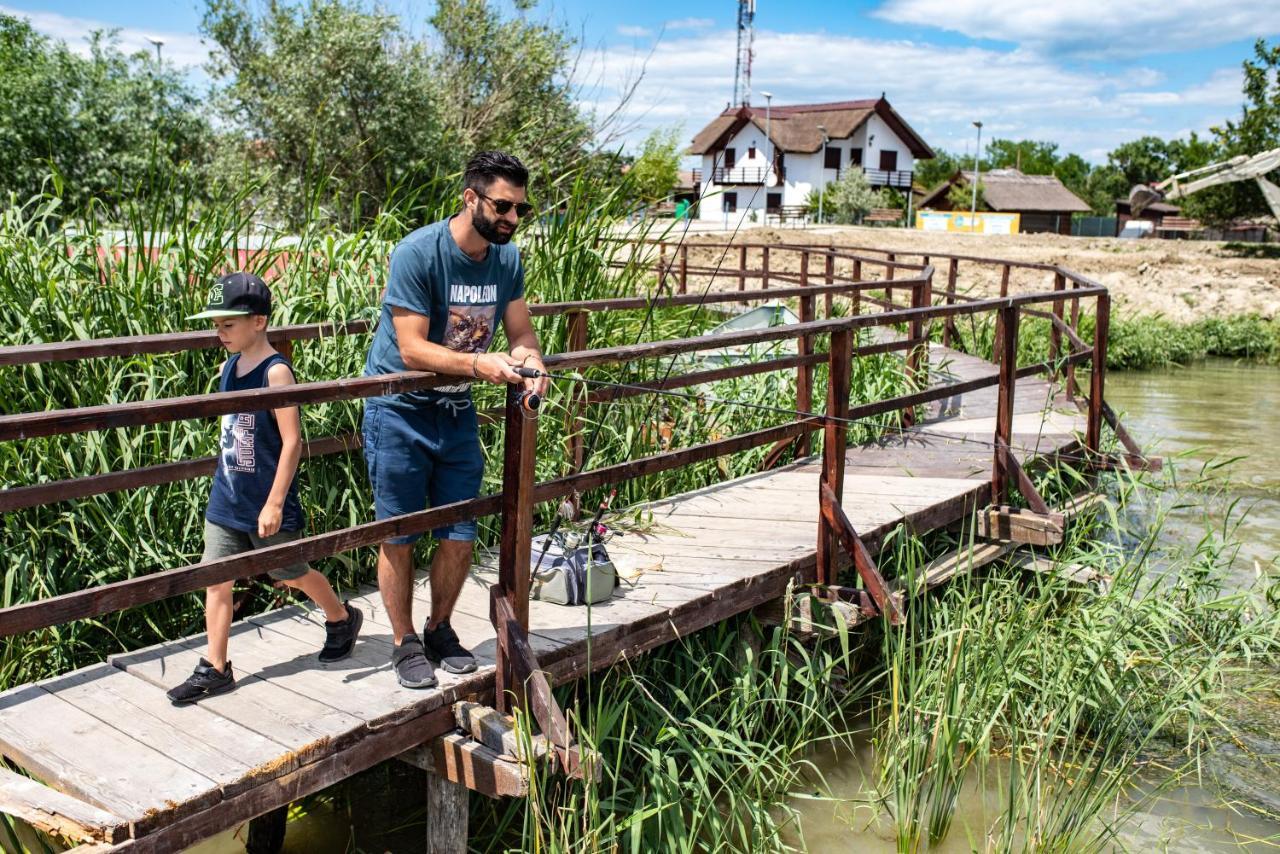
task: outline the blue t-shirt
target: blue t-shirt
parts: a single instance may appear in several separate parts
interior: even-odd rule
[[[223,417],[218,465],[205,515],[208,520],[235,530],[257,533],[260,514],[273,487],[282,448],[282,439],[273,411],[263,409],[229,414]],[[240,354],[234,354],[225,363],[219,389],[224,392],[268,387],[268,372],[273,365],[281,363],[292,369],[290,362],[279,354],[270,355],[242,377],[235,375]],[[303,519],[295,477],[288,490],[282,510],[281,531],[301,531]]]
[[[413,231],[396,246],[391,255],[388,282],[382,305],[380,319],[366,359],[365,376],[407,371],[400,352],[391,312],[394,305],[425,316],[429,319],[428,341],[462,353],[486,352],[511,300],[524,296],[524,276],[518,250],[513,244],[490,245],[483,261],[475,261],[458,247],[449,229],[449,218]],[[437,401],[441,395],[467,396],[472,382],[466,381],[436,389],[370,398],[368,404],[393,403],[414,404]]]

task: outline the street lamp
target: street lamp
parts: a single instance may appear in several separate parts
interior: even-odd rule
[[[766,126],[767,160],[765,175],[765,182],[766,186],[770,186],[768,179],[774,164],[774,153],[773,146],[770,134],[771,126],[771,106],[772,92],[762,91],[761,93],[766,99]]]
[[[820,173],[819,202],[819,206],[818,221],[820,225],[824,219],[825,175],[826,151],[829,140],[826,127],[818,124],[817,128],[822,134],[822,157]]]
[[[147,41],[154,45],[156,50],[157,64],[160,64],[161,60],[161,49],[164,44],[164,40],[153,36],[146,36]]]
[[[980,121],[974,121],[973,124],[977,129],[977,141],[974,160],[974,178],[972,192],[970,228],[971,232],[975,230],[976,210],[976,204],[980,172],[981,130],[984,124]]]

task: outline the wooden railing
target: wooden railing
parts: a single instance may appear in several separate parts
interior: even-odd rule
[[[498,639],[498,696],[529,704],[554,744],[565,746],[554,706],[525,695],[545,693],[527,642],[530,532],[535,505],[634,478],[656,474],[758,447],[796,442],[804,453],[815,430],[825,433],[814,582],[855,597],[862,607],[897,620],[898,610],[839,506],[848,423],[896,412],[909,416],[917,406],[981,388],[999,386],[999,403],[993,441],[991,503],[1003,504],[1011,488],[1026,487],[1011,453],[1014,385],[1018,377],[1066,371],[1070,388],[1076,364],[1091,362],[1085,450],[1094,456],[1100,451],[1109,302],[1106,289],[1066,270],[1045,265],[1022,265],[1054,274],[1054,290],[984,299],[962,299],[949,290],[935,306],[931,258],[912,265],[887,252],[883,257],[818,247],[764,246],[760,268],[747,270],[744,247],[739,266],[727,272],[741,290],[688,294],[689,275],[714,275],[713,268],[688,266],[687,243],[669,258],[659,252],[659,281],[678,276],[676,290],[654,299],[627,297],[530,306],[536,316],[565,315],[571,352],[547,356],[546,365],[556,372],[770,342],[797,341],[796,355],[666,377],[642,388],[597,390],[579,399],[585,407],[622,397],[781,370],[796,370],[795,419],[789,423],[585,470],[576,409],[567,416],[570,474],[539,483],[533,475],[538,419],[524,418],[510,398],[498,415],[506,421],[502,492],[306,537],[294,542],[0,608],[0,637],[108,614],[304,561],[313,561],[401,536],[493,514],[502,516],[498,583],[493,590],[493,620]],[[412,370],[396,374],[320,381],[284,387],[0,416],[0,441],[136,426],[257,409],[354,399],[429,388],[456,380]],[[589,349],[589,320],[593,312],[756,301],[795,297],[801,323],[773,328]],[[999,374],[935,388],[928,385],[928,323],[997,314]],[[215,462],[206,458],[0,491],[2,510],[207,475]],[[0,364],[13,364],[187,350],[218,345],[204,332],[34,345],[0,350]],[[884,352],[903,352],[905,369],[916,383],[910,392],[850,406],[849,381],[853,359]],[[1054,318],[1054,349],[1047,362],[1019,367],[1015,361],[1019,323],[1024,314]],[[278,340],[296,340],[368,331],[362,320],[346,324],[303,325],[274,330]],[[847,550],[864,585],[860,592],[838,587],[837,547]],[[309,455],[346,451],[358,444],[354,436],[333,436],[309,443]],[[826,363],[831,379],[825,406],[817,412],[812,399],[814,367]],[[1089,346],[1078,336],[1080,300],[1095,300],[1094,341]],[[905,338],[858,345],[858,330],[902,325]],[[798,271],[786,273],[769,269],[769,252],[797,252]],[[853,316],[835,316],[834,297],[850,300]],[[880,270],[880,278],[862,279],[863,267]],[[759,289],[741,289],[748,278],[761,280]],[[1063,321],[1063,304],[1072,302],[1071,322]],[[818,298],[824,300],[825,317],[818,319]],[[906,305],[894,301],[905,290],[910,299]],[[837,261],[850,271],[837,276]],[[1059,353],[1063,335],[1071,346]]]

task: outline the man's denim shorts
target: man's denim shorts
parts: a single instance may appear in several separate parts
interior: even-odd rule
[[[479,440],[476,412],[469,397],[442,397],[437,400],[414,403],[366,403],[363,425],[364,454],[375,501],[375,516],[378,520],[478,497],[482,482],[484,459]],[[469,541],[476,539],[477,526],[473,519],[433,530],[431,534],[438,539]],[[387,539],[388,544],[405,544],[417,541],[421,533]]]

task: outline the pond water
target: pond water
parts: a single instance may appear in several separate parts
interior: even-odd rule
[[[1105,396],[1135,438],[1151,453],[1165,457],[1179,483],[1188,484],[1208,474],[1215,481],[1215,488],[1178,490],[1165,496],[1172,506],[1162,537],[1162,548],[1173,549],[1192,547],[1210,525],[1221,529],[1228,519],[1241,546],[1232,565],[1242,584],[1252,582],[1254,573],[1276,569],[1280,548],[1280,420],[1271,417],[1280,410],[1280,367],[1214,358],[1191,366],[1157,371],[1110,373]],[[1129,850],[1196,851],[1280,850],[1280,780],[1271,770],[1230,748],[1207,765],[1204,784],[1181,786],[1150,799],[1123,832],[1121,842]],[[800,813],[804,844],[812,851],[896,851],[892,824],[874,819],[883,813],[868,782],[875,779],[874,755],[868,744],[853,752],[830,753],[814,758],[831,797],[797,797],[791,803]],[[985,828],[1000,811],[1000,791],[971,778],[961,798],[952,832],[933,852],[960,852],[980,848]],[[1260,733],[1242,733],[1254,751],[1280,761],[1279,734],[1265,725]],[[1274,713],[1248,704],[1233,711],[1241,722],[1252,723]],[[1272,817],[1264,817],[1241,802],[1271,807]],[[1275,697],[1257,699],[1274,707]]]

